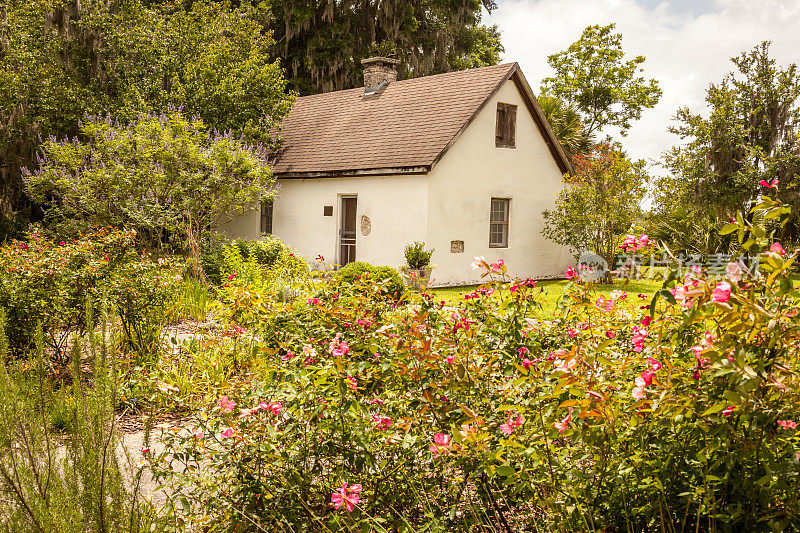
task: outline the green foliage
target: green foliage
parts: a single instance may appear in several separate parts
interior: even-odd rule
[[[93,2],[34,0],[3,2],[0,31],[4,45],[0,60],[0,158],[5,164],[0,166],[0,230],[19,213],[26,214],[26,201],[22,193],[21,168],[33,168],[41,137],[71,138],[79,133],[79,122],[83,117],[110,114],[126,124],[144,113],[162,113],[178,107],[189,117],[198,117],[211,128],[266,141],[273,126],[287,114],[294,97],[287,95],[282,69],[270,52],[274,44],[270,34],[248,15],[250,10],[223,2],[146,2],[139,0],[119,2]]]
[[[108,347],[89,340],[86,345],[92,367],[92,385],[88,387],[80,377],[59,391],[49,379],[40,335],[30,360],[0,365],[0,493],[3,499],[3,526],[7,531],[54,532],[76,533],[116,531],[130,533],[161,530],[151,507],[141,499],[140,488],[142,471],[133,471],[131,459],[118,455],[119,441],[116,434],[116,372],[105,355]],[[7,346],[3,334],[3,317],[0,311],[0,358],[7,359]],[[67,434],[63,439],[52,434],[49,425],[51,420]],[[74,357],[73,375],[80,376],[80,357]],[[44,415],[53,402],[60,404],[52,411],[52,419]],[[79,339],[72,350],[80,355],[82,345]]]
[[[665,155],[665,164],[672,174],[659,180],[655,189],[655,206],[658,213],[666,217],[677,207],[685,207],[698,217],[725,220],[745,212],[760,192],[766,190],[758,182],[779,180],[779,196],[786,201],[795,201],[797,191],[796,177],[800,172],[800,105],[800,72],[795,64],[779,68],[769,53],[769,43],[765,42],[731,60],[736,68],[719,83],[711,84],[707,90],[706,101],[710,110],[708,116],[693,113],[686,107],[677,111],[677,124],[670,130],[685,140],[684,144],[675,147]],[[785,236],[796,241],[800,236],[800,223],[796,212],[787,226]]]
[[[616,290],[600,298],[592,284],[570,283],[555,316],[534,321],[541,294],[533,280],[509,280],[502,268],[482,263],[484,283],[456,307],[445,308],[424,293],[414,306],[399,309],[389,300],[374,297],[380,282],[368,277],[362,290],[346,291],[335,279],[309,286],[311,298],[280,303],[251,285],[226,287],[220,318],[228,327],[210,344],[242,365],[242,380],[209,398],[185,431],[168,433],[163,454],[148,459],[157,478],[171,488],[168,509],[179,523],[226,530],[244,528],[461,531],[502,526],[508,530],[528,530],[532,523],[547,531],[605,530],[764,531],[800,528],[800,432],[793,426],[800,411],[798,276],[793,265],[800,251],[782,252],[763,229],[743,222],[721,229],[722,234],[741,235],[741,245],[749,254],[767,250],[761,277],[731,274],[727,281],[692,274],[681,281],[672,276],[653,300]],[[772,199],[763,199],[755,211],[782,224],[788,217],[788,207]],[[344,482],[351,489],[352,510],[331,503]]]
[[[361,60],[376,55],[391,56],[401,60],[399,79],[415,77],[498,63],[502,49],[498,28],[480,25],[482,9],[492,10],[495,6],[494,0],[472,0],[456,3],[439,0],[416,0],[388,4],[372,0],[367,2],[347,0],[329,8],[314,0],[278,0],[269,3],[269,17],[266,26],[274,32],[277,55],[281,56],[290,75],[290,81],[296,90],[304,94],[332,91],[362,86],[363,82]],[[257,7],[254,15],[266,18]]]
[[[380,293],[395,299],[399,299],[406,291],[402,278],[394,268],[387,266],[376,266],[363,262],[353,262],[346,265],[337,271],[334,278],[345,285],[350,285],[357,289],[359,281],[364,281],[368,278],[377,281],[380,286]]]
[[[228,137],[210,135],[201,121],[190,122],[177,112],[166,116],[142,116],[128,126],[112,124],[110,120],[91,119],[82,125],[81,132],[86,141],[59,142],[52,140],[43,143],[43,158],[38,169],[25,175],[26,189],[33,199],[47,208],[46,218],[55,229],[66,235],[97,226],[129,227],[136,230],[140,239],[154,247],[166,242],[180,248],[186,245],[187,239],[200,240],[205,229],[222,223],[257,204],[264,198],[272,179],[264,151]]]
[[[610,126],[618,128],[624,136],[632,122],[640,118],[643,109],[655,107],[662,93],[655,79],[646,80],[640,75],[645,58],[641,55],[626,61],[622,46],[622,34],[612,33],[615,24],[605,26],[594,25],[585,28],[580,38],[566,50],[549,56],[548,63],[555,71],[555,75],[542,80],[542,92],[562,99],[581,115],[585,133],[588,137]]]
[[[558,196],[554,209],[543,211],[545,223],[542,234],[555,242],[569,247],[577,254],[586,250],[592,251],[604,258],[611,266],[622,237],[630,228],[640,215],[640,204],[646,192],[645,185],[648,179],[643,161],[629,161],[617,147],[601,143],[588,155],[579,155],[573,158],[575,173],[566,178],[569,184]]]
[[[426,251],[424,242],[415,242],[412,244],[406,244],[404,251],[404,255],[408,266],[413,269],[425,269],[430,263],[431,258],[435,250],[431,249]]]
[[[595,143],[592,135],[587,133],[579,115],[574,108],[561,99],[545,94],[540,94],[537,99],[558,141],[570,157],[579,154],[585,154],[590,152]]]
[[[140,354],[152,354],[156,347],[160,328],[165,319],[166,303],[171,299],[177,277],[168,261],[157,262],[136,252],[134,245],[135,235],[132,231],[112,231],[104,230],[70,241],[53,242],[35,233],[26,241],[14,241],[0,248],[0,307],[6,310],[5,333],[15,356],[22,356],[32,348],[37,328],[43,332],[43,340],[55,363],[65,364],[70,356],[69,343],[74,336],[95,328],[86,312],[86,302],[92,300],[109,305],[109,310],[117,313],[123,327],[123,343]]]
[[[14,241],[0,248],[0,307],[6,310],[5,332],[13,355],[21,356],[32,348],[37,328],[41,328],[44,342],[56,361],[64,363],[70,355],[66,345],[73,332],[84,332],[92,325],[87,322],[85,303],[89,297],[96,297],[101,286],[120,265],[130,260],[134,237],[131,232],[116,232],[102,231],[78,240],[66,242],[53,242],[34,232],[27,241]]]

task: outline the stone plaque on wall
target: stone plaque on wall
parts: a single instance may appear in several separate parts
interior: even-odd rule
[[[451,253],[464,253],[464,241],[462,240],[455,240],[451,241]]]
[[[360,223],[361,235],[368,236],[371,232],[371,222],[370,218],[362,214]]]
[[[333,206],[324,206],[323,209],[323,215],[326,216],[333,216]]]

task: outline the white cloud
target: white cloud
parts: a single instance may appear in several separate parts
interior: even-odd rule
[[[485,21],[499,26],[506,51],[504,61],[518,61],[535,91],[540,81],[551,73],[545,57],[569,47],[587,25],[616,23],[617,29],[623,36],[623,47],[628,55],[645,55],[645,76],[658,79],[663,92],[662,99],[654,109],[647,110],[622,142],[632,157],[658,159],[663,151],[680,140],[666,131],[676,110],[683,105],[695,111],[705,110],[704,95],[709,83],[718,81],[734,67],[728,60],[764,40],[773,40],[772,55],[781,66],[800,61],[800,0],[714,0],[711,11],[698,15],[681,12],[665,0],[651,8],[633,0],[501,0],[499,7]]]

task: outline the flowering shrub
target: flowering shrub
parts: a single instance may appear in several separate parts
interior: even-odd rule
[[[84,332],[92,324],[87,324],[86,307],[91,302],[106,305],[109,312],[116,312],[121,320],[124,341],[135,347],[142,345],[144,331],[149,331],[150,343],[157,337],[152,325],[154,316],[164,317],[171,289],[178,280],[169,261],[157,262],[145,255],[140,257],[134,248],[135,232],[103,230],[69,241],[51,241],[34,232],[27,241],[14,241],[0,248],[0,306],[6,310],[6,334],[13,352],[19,356],[33,345],[37,328],[41,327],[45,343],[55,361],[66,363],[68,339],[74,334]],[[101,318],[97,312],[94,319]]]
[[[168,434],[166,452],[150,461],[157,476],[175,487],[175,520],[212,527],[329,528],[461,530],[480,524],[522,530],[537,522],[543,529],[674,530],[775,530],[800,528],[800,432],[796,431],[800,410],[798,294],[794,267],[798,251],[780,251],[766,235],[742,225],[743,245],[754,251],[771,249],[761,276],[750,278],[732,268],[726,280],[716,280],[696,271],[679,280],[673,275],[653,300],[615,289],[608,298],[596,295],[592,285],[574,277],[553,321],[532,320],[539,296],[534,280],[509,280],[504,263],[475,259],[487,282],[451,309],[424,292],[412,306],[398,307],[379,297],[378,282],[367,278],[355,289],[332,281],[315,286],[309,297],[283,303],[242,285],[226,295],[227,319],[250,333],[248,376],[208,405],[188,427]]]

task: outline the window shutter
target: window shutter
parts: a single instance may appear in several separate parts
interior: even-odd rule
[[[502,144],[505,131],[505,126],[506,122],[505,117],[505,109],[502,105],[498,105],[497,109],[496,124],[496,146],[500,146]]]
[[[495,139],[497,147],[515,148],[515,143],[516,117],[517,106],[511,104],[501,103],[497,103],[497,114]]]
[[[516,116],[516,112],[517,110],[516,106],[508,106],[506,109],[506,122],[508,130],[506,139],[509,147],[515,147]]]

